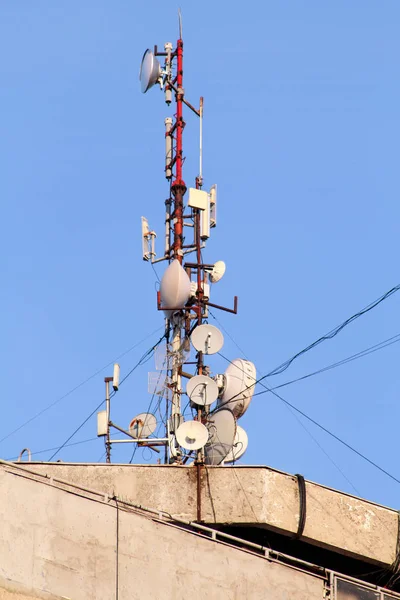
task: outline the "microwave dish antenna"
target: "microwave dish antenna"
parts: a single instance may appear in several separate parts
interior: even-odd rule
[[[198,421],[190,420],[181,424],[176,431],[175,436],[179,446],[188,450],[199,450],[206,445],[209,435],[209,431],[203,424]]]
[[[157,421],[155,416],[151,413],[140,413],[130,422],[129,427],[129,431],[130,435],[138,439],[147,438],[155,432],[157,425]]]
[[[206,426],[209,432],[209,439],[204,448],[205,464],[210,465],[217,465],[221,464],[232,449],[234,443],[237,427],[235,418],[231,410],[227,408],[223,408],[214,412],[208,419]]]
[[[217,327],[207,324],[196,326],[191,335],[191,341],[195,349],[199,352],[201,352],[206,355],[214,354],[220,351],[224,343],[224,338],[222,332]]]
[[[225,407],[229,408],[233,413],[236,418],[240,418],[246,411],[251,401],[254,391],[256,380],[256,369],[254,364],[248,360],[240,359],[234,359],[226,370],[224,375],[225,381],[224,391],[218,403],[219,408]]]
[[[210,273],[210,282],[215,283],[221,280],[225,273],[226,269],[226,265],[224,261],[217,261],[214,265]]]
[[[161,66],[154,54],[151,50],[147,49],[144,53],[142,60],[139,74],[139,78],[141,85],[141,89],[142,93],[145,93],[159,81],[161,80],[162,74]]]
[[[241,458],[246,451],[248,446],[248,436],[245,430],[241,426],[237,425],[237,428],[233,446],[232,448],[224,460],[224,463],[231,463],[235,462]]]
[[[189,380],[186,387],[186,392],[191,402],[199,406],[208,406],[217,400],[219,391],[217,383],[209,377],[204,375],[196,375]]]

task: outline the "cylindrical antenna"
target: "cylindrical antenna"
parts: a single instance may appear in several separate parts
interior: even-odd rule
[[[201,188],[203,181],[202,175],[203,165],[203,101],[203,97],[200,97],[199,114],[200,125],[199,126],[199,183]]]
[[[171,80],[171,56],[173,47],[171,42],[166,42],[164,48],[166,53],[165,66],[166,77],[165,94],[165,101],[169,106],[172,101],[172,90],[169,84]]]
[[[182,17],[181,10],[179,7],[178,12],[179,30],[179,36],[181,40],[182,38]]]
[[[171,200],[170,198],[165,201],[166,210],[165,217],[165,250],[164,255],[169,257],[170,253],[170,241],[171,223],[170,225],[171,217]]]
[[[167,179],[172,179],[172,152],[173,148],[172,137],[170,133],[172,128],[173,121],[171,117],[167,117],[165,120],[165,175]]]

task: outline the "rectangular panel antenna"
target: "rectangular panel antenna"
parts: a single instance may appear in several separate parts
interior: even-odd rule
[[[217,186],[215,183],[210,189],[210,227],[216,227],[217,223]]]
[[[97,413],[97,435],[98,437],[107,435],[107,412],[108,411],[104,410]]]

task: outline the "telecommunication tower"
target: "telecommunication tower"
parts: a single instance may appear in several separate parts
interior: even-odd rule
[[[165,239],[163,256],[156,257],[156,233],[150,229],[146,218],[142,216],[142,243],[143,259],[154,264],[163,261],[167,263],[157,294],[157,309],[165,314],[165,354],[157,367],[166,377],[158,376],[158,393],[166,400],[166,430],[164,439],[151,437],[157,426],[156,417],[150,413],[143,413],[132,419],[128,432],[111,422],[108,385],[114,378],[106,378],[106,411],[99,413],[98,434],[106,437],[107,460],[110,460],[111,444],[119,442],[110,438],[110,426],[128,435],[134,443],[154,449],[158,446],[165,446],[165,462],[183,464],[193,459],[196,464],[218,464],[237,461],[247,448],[247,434],[236,422],[247,409],[254,391],[256,372],[253,363],[243,359],[234,359],[224,374],[211,375],[211,368],[206,362],[207,357],[220,351],[225,341],[221,331],[208,323],[209,307],[237,314],[238,298],[234,297],[232,309],[210,302],[211,287],[222,278],[225,272],[225,262],[206,263],[203,259],[203,251],[213,229],[217,224],[217,185],[212,185],[208,192],[203,187],[203,97],[199,101],[199,108],[195,108],[186,98],[184,87],[184,48],[181,20],[179,19],[179,37],[174,48],[171,42],[164,43],[164,51],[146,49],[142,59],[139,78],[143,94],[158,84],[164,93],[166,105],[174,105],[173,115],[165,118],[165,176],[169,184],[169,195],[165,203]],[[199,119],[199,170],[192,187],[188,189],[183,176],[184,154],[183,150],[184,108]],[[188,398],[193,418],[185,421],[182,409],[182,398],[185,394]]]

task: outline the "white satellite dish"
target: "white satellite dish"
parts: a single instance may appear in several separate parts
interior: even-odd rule
[[[153,414],[149,413],[140,413],[130,422],[129,427],[129,433],[134,437],[139,439],[146,438],[153,434],[157,426],[157,422],[156,418]]]
[[[204,354],[214,354],[220,351],[223,346],[224,338],[220,330],[214,326],[207,324],[203,324],[194,329],[191,335],[191,341],[195,349],[199,352],[201,351]]]
[[[225,372],[225,388],[222,396],[218,403],[219,407],[227,407],[232,411],[236,418],[240,418],[244,414],[248,407],[253,396],[256,379],[256,368],[252,362],[242,359],[234,359]]]
[[[184,307],[190,296],[191,288],[191,282],[186,272],[179,262],[178,260],[173,260],[167,268],[162,277],[160,285],[161,303],[163,308],[168,309],[179,309]],[[173,311],[165,310],[166,317],[169,317]]]
[[[248,436],[245,430],[237,424],[237,429],[233,446],[231,450],[228,454],[224,460],[224,463],[229,463],[236,462],[240,458],[241,458],[247,449],[248,445]]]
[[[159,62],[151,50],[147,49],[144,54],[142,60],[140,69],[139,78],[141,85],[141,89],[142,93],[146,93],[161,77],[161,67]]]
[[[231,410],[223,408],[210,415],[206,424],[209,434],[209,440],[204,448],[205,460],[205,464],[212,465],[217,465],[221,464],[232,449],[236,433],[236,420]]]
[[[180,446],[188,450],[197,450],[205,446],[208,439],[209,433],[206,427],[198,421],[190,420],[192,421],[187,421],[181,424],[176,431],[175,436],[177,441]]]
[[[217,261],[214,265],[212,270],[210,273],[210,280],[213,284],[214,283],[218,282],[222,278],[225,273],[226,269],[226,265],[224,261]]]
[[[192,402],[200,406],[208,406],[217,400],[219,391],[217,383],[214,380],[207,376],[201,375],[196,375],[189,380],[186,387],[186,393]]]

